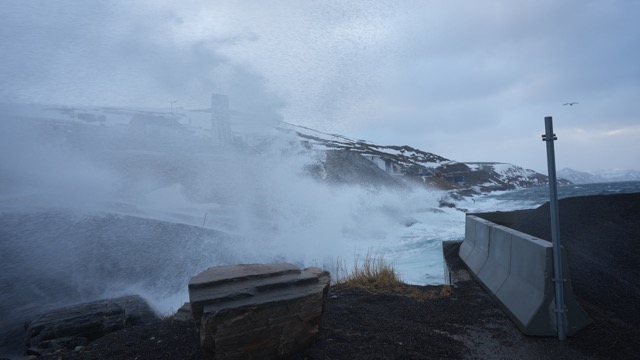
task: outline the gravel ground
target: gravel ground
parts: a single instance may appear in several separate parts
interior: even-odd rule
[[[640,255],[640,194],[627,194],[564,199],[560,203],[561,238],[566,249],[576,298],[593,320],[592,324],[564,341],[549,337],[530,337],[522,335],[489,294],[474,280],[459,282],[454,286],[413,286],[419,295],[373,294],[342,286],[332,287],[322,327],[315,342],[292,359],[556,359],[636,359],[640,353],[640,331],[638,327],[638,314],[632,308],[639,300],[638,272]],[[46,357],[53,359],[202,359],[193,323],[166,319],[158,323],[134,327],[111,334],[94,342],[83,350]],[[543,206],[516,226],[542,238],[547,238],[548,207]]]
[[[557,359],[634,359],[640,351],[640,332],[599,308],[586,303],[581,304],[595,321],[576,335],[562,342],[554,338],[529,337],[522,335],[497,304],[475,281],[461,282],[454,287],[440,286],[415,287],[422,294],[422,298],[388,294],[372,294],[341,286],[333,287],[321,330],[315,342],[302,352],[293,356],[293,360],[314,359]],[[83,350],[54,355],[42,359],[203,359],[192,320],[188,322],[166,319],[158,323],[138,326],[110,334],[95,341]]]

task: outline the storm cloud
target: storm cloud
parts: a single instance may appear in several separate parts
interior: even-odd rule
[[[503,161],[546,172],[544,145],[539,137],[544,131],[544,116],[553,116],[557,135],[558,166],[586,170],[617,167],[639,169],[640,106],[636,99],[640,89],[639,25],[635,18],[640,11],[640,4],[630,1],[539,1],[532,3],[501,1],[461,1],[445,3],[437,1],[242,1],[84,1],[28,2],[11,0],[0,3],[0,40],[4,54],[0,60],[0,101],[126,106],[167,108],[172,100],[179,106],[194,108],[207,107],[210,92],[229,93],[233,107],[270,122],[278,119],[383,144],[409,145],[460,161]],[[574,107],[562,104],[576,101]]]

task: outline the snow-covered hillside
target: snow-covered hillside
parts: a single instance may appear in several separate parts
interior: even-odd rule
[[[634,181],[640,181],[640,171],[636,170],[629,170],[615,169],[603,170],[581,171],[568,168],[564,168],[558,172],[558,176],[577,184],[613,182]]]
[[[294,132],[302,139],[303,145],[309,148],[313,148],[321,150],[334,150],[338,149],[354,151],[363,155],[373,162],[375,158],[381,158],[393,161],[398,167],[397,171],[404,172],[413,166],[430,167],[435,167],[452,161],[439,155],[424,151],[405,145],[401,146],[387,145],[379,145],[371,143],[365,140],[356,140],[337,134],[329,134],[305,127],[287,123],[282,121],[280,125],[280,130],[288,132]]]
[[[358,153],[375,164],[382,170],[396,179],[409,184],[417,184],[436,187],[454,191],[459,194],[468,195],[486,192],[507,190],[548,185],[548,179],[545,175],[511,164],[492,162],[484,162],[462,163],[428,152],[408,146],[378,145],[362,140],[355,140],[341,135],[324,133],[309,128],[281,122],[280,131],[295,132],[302,140],[304,147],[310,150],[340,150]],[[562,185],[568,182],[561,180]]]
[[[514,164],[486,162],[476,162],[472,163],[464,163],[472,170],[468,179],[475,179],[477,176],[479,182],[483,177],[488,180],[484,183],[477,183],[476,186],[482,187],[486,191],[497,190],[516,189],[548,185],[548,177],[532,170],[523,168]],[[563,180],[559,180],[559,184],[565,184],[569,182]]]
[[[375,178],[379,180],[386,176],[394,178],[381,181],[387,184],[399,182],[411,185],[427,186],[471,194],[476,193],[547,185],[546,176],[516,165],[491,162],[462,163],[442,156],[405,145],[379,145],[363,140],[356,140],[337,134],[324,133],[307,127],[281,122],[268,131],[262,128],[259,140],[252,133],[254,126],[247,125],[240,113],[231,111],[230,123],[233,145],[254,153],[262,153],[261,146],[273,143],[279,137],[287,138],[281,145],[294,152],[309,152],[321,165],[313,168],[312,174],[324,179],[360,179],[353,169],[364,169],[361,162],[352,156],[336,155],[334,151],[346,151],[357,154],[377,166],[382,171]],[[3,117],[37,124],[34,128],[48,138],[61,138],[79,151],[108,151],[111,157],[125,153],[129,156],[133,153],[190,153],[206,154],[216,151],[211,109],[149,109],[88,106],[40,105],[0,104],[0,113]],[[335,159],[340,159],[352,163],[338,164]],[[323,154],[329,151],[336,156],[328,157]],[[330,166],[326,163],[327,159],[333,159]]]

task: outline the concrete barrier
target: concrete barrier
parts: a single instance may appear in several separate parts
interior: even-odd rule
[[[490,233],[489,237],[491,245],[489,247],[487,260],[482,268],[477,273],[478,278],[485,284],[488,289],[497,294],[497,292],[510,275],[511,267],[511,254],[513,230],[500,225],[490,226]]]
[[[556,319],[553,307],[553,301],[555,297],[555,292],[553,282],[553,271],[552,244],[548,242],[522,234],[513,236],[509,275],[500,288],[495,290],[494,294],[522,324],[520,328],[525,328],[524,332],[529,335],[547,335],[551,336],[557,334],[555,323]]]
[[[468,258],[472,251],[475,246],[475,236],[469,236],[467,240],[466,238],[459,247],[459,257],[464,260]],[[465,221],[465,234],[470,234],[475,233],[475,227],[476,221]]]
[[[525,219],[536,210],[534,209],[524,209],[526,210],[505,211],[507,212],[499,211],[495,212],[479,213],[471,214],[491,222],[492,223],[508,227]]]
[[[477,217],[474,218],[473,233],[473,243],[474,245],[466,259],[464,259],[468,267],[476,274],[481,270],[488,258],[489,252],[489,243],[490,231],[492,223],[486,220]]]
[[[509,316],[524,334],[538,336],[557,336],[556,317],[554,310],[555,290],[554,292],[552,247],[551,243],[489,221],[480,217],[486,214],[467,214],[465,239],[460,248],[460,257],[472,273],[489,292],[498,300]],[[566,258],[564,254],[562,260],[565,278],[564,298],[568,323],[567,335],[573,335],[592,321],[575,300],[571,285]],[[499,218],[503,220],[510,218],[509,213],[492,214],[488,213],[487,218]],[[519,218],[521,213],[514,215]]]

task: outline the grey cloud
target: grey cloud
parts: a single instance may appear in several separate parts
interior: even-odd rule
[[[220,48],[239,41],[255,41],[255,36],[236,38],[210,34],[208,38],[186,39],[174,38],[174,31],[185,23],[180,13],[163,6],[149,7],[138,2],[106,2],[62,1],[58,2],[3,2],[2,21],[0,36],[8,55],[1,60],[0,74],[5,81],[0,91],[0,98],[4,101],[69,103],[85,104],[166,107],[171,100],[178,100],[181,106],[202,108],[208,106],[211,91],[229,91],[238,96],[237,103],[258,108],[255,112],[274,119],[282,101],[267,95],[263,77],[253,73],[250,69],[232,63],[218,52]],[[219,67],[230,68],[235,79],[220,80],[214,77]]]
[[[166,106],[172,100],[203,107],[212,91],[227,92],[238,107],[274,122],[282,113],[288,121],[330,131],[345,131],[361,138],[374,133],[378,142],[415,145],[428,151],[444,136],[468,135],[464,145],[470,149],[483,145],[473,141],[475,132],[495,131],[505,137],[521,137],[531,131],[524,124],[553,114],[568,128],[610,129],[637,125],[640,105],[636,105],[640,74],[639,24],[634,17],[640,12],[640,3],[621,0],[509,2],[371,1],[305,3],[294,1],[235,3],[192,0],[179,5],[171,2],[87,2],[69,0],[61,2],[1,2],[0,36],[8,55],[1,59],[0,75],[6,80],[0,91],[1,100],[34,99],[90,103]],[[563,102],[580,101],[580,107],[562,108]]]

